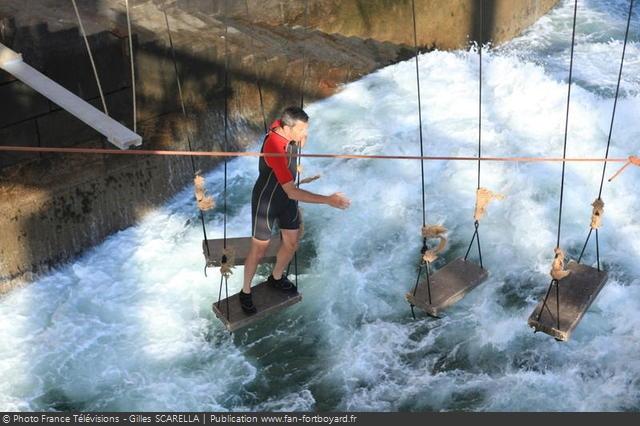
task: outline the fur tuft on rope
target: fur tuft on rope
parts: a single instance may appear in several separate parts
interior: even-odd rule
[[[555,255],[550,273],[553,279],[559,281],[568,276],[572,271],[565,270],[564,263],[565,256],[563,251],[558,246],[554,250]]]
[[[207,211],[213,209],[215,206],[215,202],[212,196],[207,195],[205,185],[205,179],[197,172],[194,179],[195,195],[198,207],[202,211]]]
[[[477,222],[486,214],[486,209],[489,203],[494,200],[502,200],[506,198],[503,194],[495,193],[485,188],[478,188],[476,192],[476,200],[474,218]]]
[[[423,226],[421,231],[423,238],[428,239],[433,239],[438,238],[440,241],[438,245],[435,249],[429,249],[422,255],[422,259],[424,262],[431,263],[437,259],[439,253],[443,252],[446,246],[447,242],[446,234],[448,231],[444,226],[440,225],[427,225]]]
[[[597,198],[591,205],[593,207],[591,221],[591,225],[590,225],[592,229],[599,229],[602,225],[602,218],[604,211],[604,203],[601,198]]]
[[[220,267],[220,271],[223,277],[228,278],[233,272],[232,270],[235,266],[235,252],[232,248],[228,248],[223,250],[223,254]]]

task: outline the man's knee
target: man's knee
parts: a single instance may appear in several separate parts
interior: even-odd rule
[[[288,241],[284,242],[285,246],[286,246],[287,250],[294,252],[298,249],[299,244],[298,244],[297,240],[295,241]]]
[[[298,243],[298,236],[297,232],[292,232],[286,237],[282,239],[282,243],[287,250],[290,251],[295,252],[298,248],[299,244]]]
[[[262,240],[258,240],[254,238],[252,242],[252,250],[253,254],[258,260],[262,258],[265,254],[267,250],[269,242],[269,240],[264,241]]]

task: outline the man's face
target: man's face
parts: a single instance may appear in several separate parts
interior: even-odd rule
[[[288,134],[288,139],[298,142],[303,142],[307,139],[308,123],[301,121],[296,121],[294,127],[285,126],[284,129]]]

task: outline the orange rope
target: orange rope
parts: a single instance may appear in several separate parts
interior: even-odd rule
[[[40,153],[38,152],[73,154],[133,155],[183,156],[226,157],[285,157],[289,154],[249,152],[192,151],[164,150],[133,150],[78,148],[32,147],[10,146],[0,146],[0,152],[27,152]],[[476,161],[513,162],[597,162],[622,163],[628,162],[628,158],[574,158],[568,157],[564,159],[560,157],[483,157],[459,156],[424,156],[380,155],[334,154],[293,154],[292,157],[313,158],[358,159],[382,159],[405,160],[431,160],[454,161]]]

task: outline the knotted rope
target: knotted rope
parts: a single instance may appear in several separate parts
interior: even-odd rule
[[[590,225],[592,229],[597,229],[602,226],[601,222],[604,211],[604,203],[601,198],[598,198],[591,204],[593,208],[592,212],[591,223]]]
[[[220,271],[223,277],[228,278],[233,273],[231,269],[235,267],[235,251],[232,247],[228,247],[223,250],[223,254],[220,267]]]
[[[198,207],[202,211],[207,211],[213,209],[215,206],[215,202],[212,196],[207,195],[207,191],[205,187],[205,178],[197,173],[194,179],[195,195]]]
[[[486,209],[489,203],[493,200],[502,200],[506,197],[501,194],[493,192],[485,188],[478,188],[476,192],[476,200],[474,218],[478,222],[486,213]]]
[[[439,253],[443,252],[446,246],[447,242],[446,234],[448,231],[444,226],[440,225],[426,225],[422,227],[422,235],[424,239],[439,239],[440,241],[438,245],[435,249],[430,249],[425,251],[422,256],[422,260],[427,263],[431,263],[437,259]]]
[[[563,251],[557,246],[554,250],[555,255],[550,273],[553,279],[559,281],[568,276],[572,271],[565,270],[564,263],[565,256]]]

